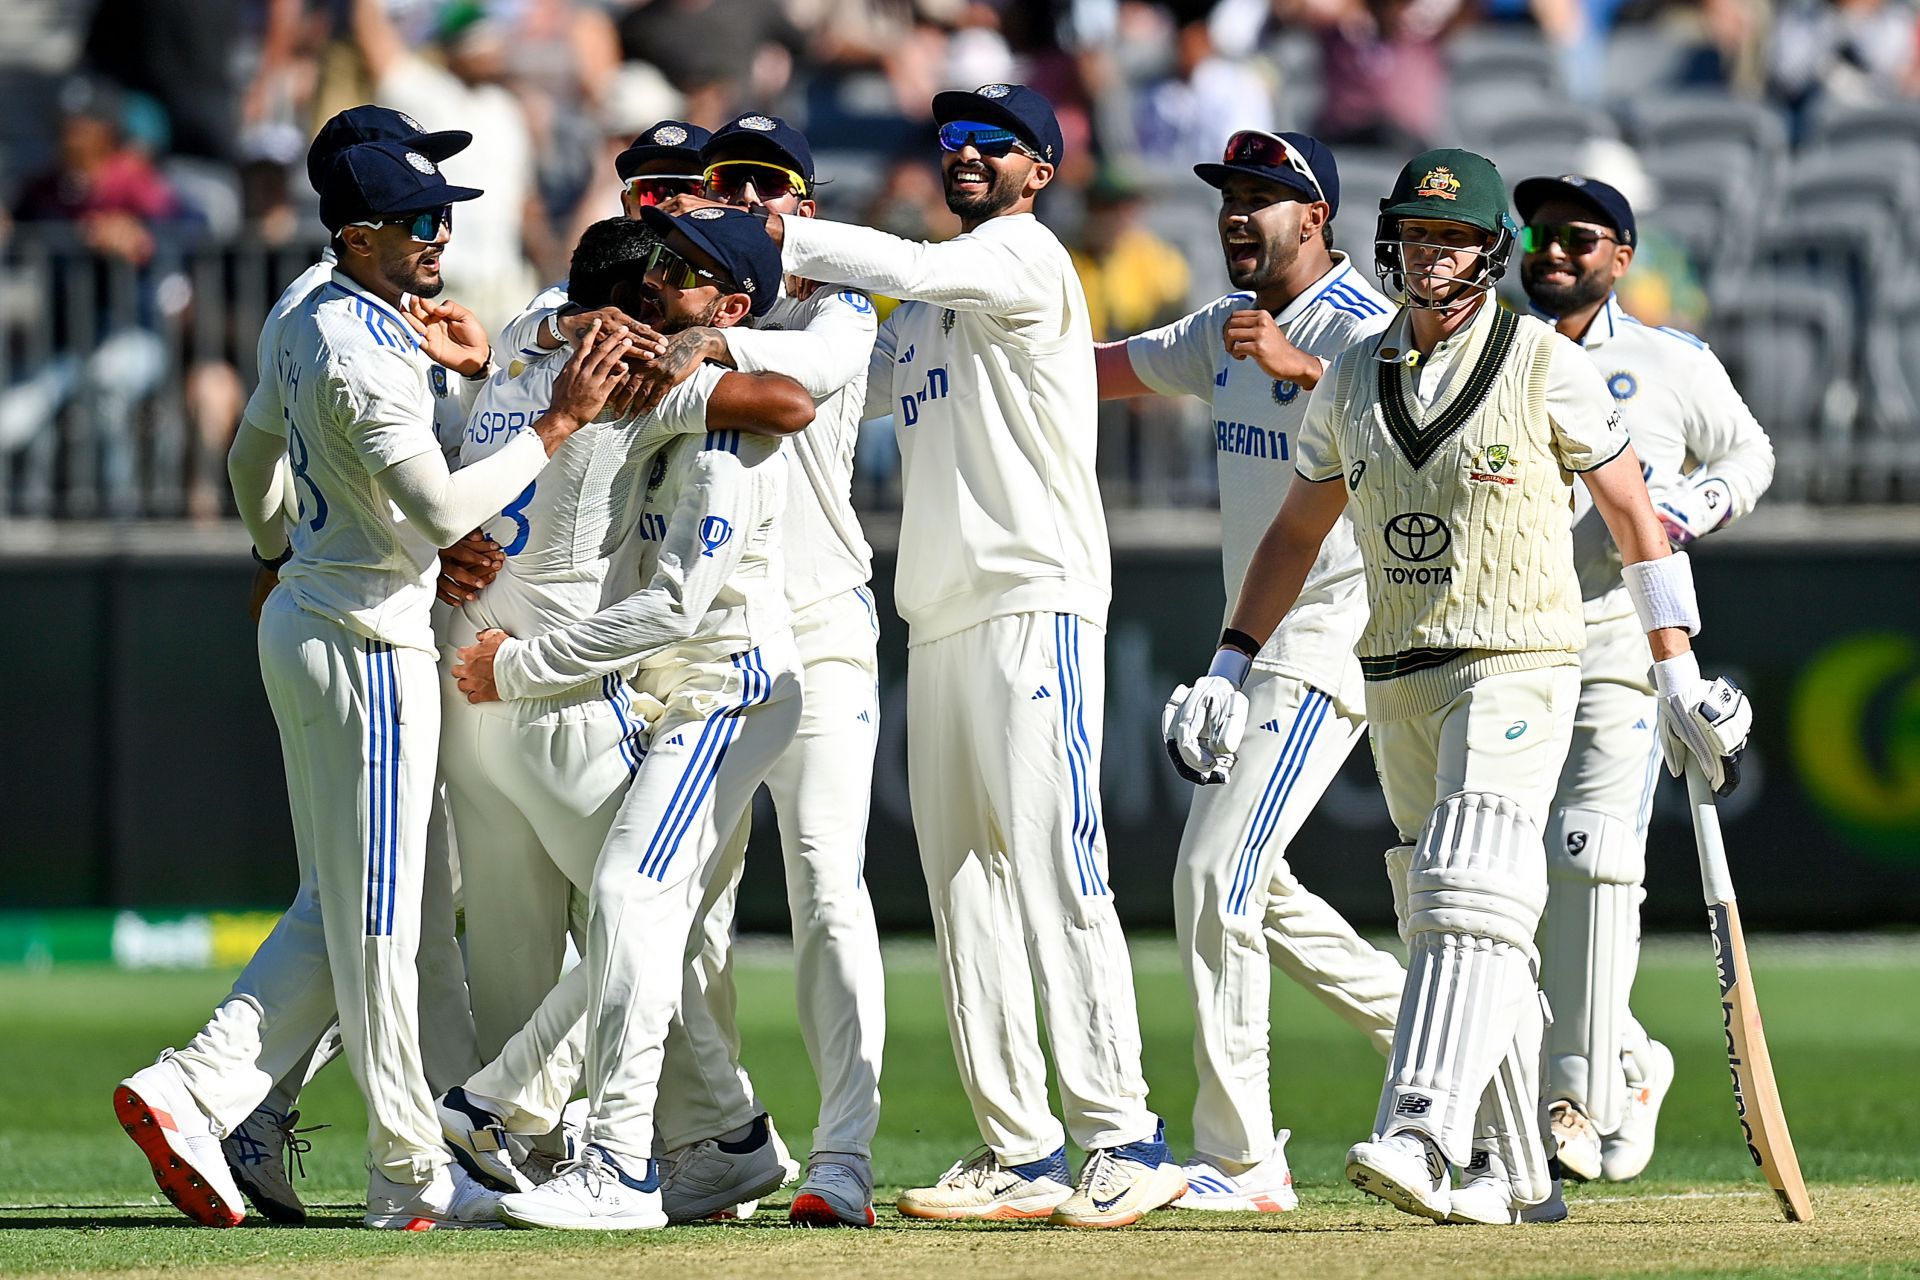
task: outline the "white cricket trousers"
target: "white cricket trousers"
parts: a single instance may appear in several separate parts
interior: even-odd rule
[[[1194,1057],[1199,1081],[1193,1112],[1196,1153],[1235,1163],[1257,1163],[1271,1156],[1275,1131],[1269,1076],[1271,968],[1277,967],[1370,1039],[1383,1054],[1389,1051],[1405,973],[1398,959],[1366,942],[1330,904],[1301,885],[1288,866],[1285,851],[1366,728],[1364,714],[1354,703],[1292,677],[1256,667],[1243,687],[1250,708],[1235,770],[1224,786],[1196,786],[1173,876],[1176,930],[1195,1011]]]
[[[598,860],[589,901],[585,970],[589,981],[586,1073],[591,1108],[585,1135],[634,1167],[654,1155],[654,1115],[669,1024],[681,1003],[689,944],[726,844],[736,831],[759,785],[791,742],[801,717],[801,677],[791,635],[783,630],[777,637],[724,663],[687,664],[645,674],[643,688],[665,707],[652,728],[646,757],[625,796]]]
[[[1603,1134],[1614,1132],[1624,1119],[1629,1092],[1625,1058],[1645,1050],[1648,1036],[1628,1008],[1639,952],[1647,825],[1662,763],[1656,701],[1649,684],[1647,636],[1631,613],[1621,618],[1589,625],[1581,663],[1581,687],[1572,740],[1547,827],[1548,905],[1543,926],[1541,984],[1555,1015],[1547,1034],[1546,1097],[1576,1101]]]
[[[366,1105],[371,1166],[399,1184],[425,1183],[449,1160],[420,1063],[417,962],[428,818],[434,787],[441,707],[433,653],[373,641],[297,606],[282,587],[264,605],[258,639],[263,681],[280,732],[300,874],[297,898],[252,958],[206,1027],[175,1058],[195,1099],[224,1133],[250,1114],[276,1080],[304,1063],[336,1014],[347,1058]]]
[[[926,643],[909,644],[908,771],[913,818],[933,915],[938,959],[957,1064],[982,1138],[1004,1165],[1037,1161],[1063,1146],[1063,1128],[1051,1111],[1035,1006],[1035,990],[1046,1019],[1068,1131],[1085,1151],[1148,1139],[1157,1129],[1140,1066],[1140,1038],[1128,952],[1107,882],[1107,855],[1098,792],[1104,706],[1104,632],[1073,614],[1027,613],[1002,616]]]

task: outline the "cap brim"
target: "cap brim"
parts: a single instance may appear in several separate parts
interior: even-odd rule
[[[1525,179],[1516,186],[1514,192],[1514,207],[1522,223],[1531,222],[1534,214],[1541,206],[1555,198],[1567,199],[1597,213],[1599,221],[1617,231],[1621,230],[1614,216],[1590,195],[1581,188],[1556,177],[1541,176]]]
[[[1313,201],[1321,201],[1325,198],[1316,191],[1306,179],[1290,170],[1283,174],[1274,170],[1256,167],[1221,163],[1204,163],[1193,166],[1194,174],[1208,185],[1218,189],[1233,175],[1243,175],[1289,188]]]
[[[808,164],[767,135],[743,129],[732,133],[715,135],[699,153],[702,165],[711,165],[719,152],[737,149],[741,154],[740,158],[766,158],[779,166],[799,173],[811,185],[814,175],[808,171]],[[752,152],[759,152],[759,157],[751,157]]]
[[[459,130],[448,130],[420,134],[415,138],[407,140],[406,145],[438,163],[466,149],[473,142],[473,136],[470,132]]]
[[[955,121],[974,121],[1003,126],[1036,150],[1043,149],[1044,143],[1033,135],[1028,125],[1001,104],[999,100],[987,98],[970,91],[943,91],[933,96],[932,111],[936,126]]]
[[[700,149],[691,147],[671,147],[649,144],[642,146],[631,146],[619,153],[615,160],[616,173],[623,181],[634,176],[640,166],[655,160],[676,157],[685,157],[688,172],[698,172],[702,167]]]
[[[654,206],[642,207],[641,217],[644,224],[664,238],[670,233],[677,231],[717,262],[725,262],[725,256],[713,242],[700,229],[698,219],[676,217]]]
[[[408,202],[407,207],[376,211],[379,216],[392,217],[429,211],[446,205],[473,200],[484,194],[481,189],[467,188],[443,183],[438,189],[430,188],[417,194],[417,200]]]

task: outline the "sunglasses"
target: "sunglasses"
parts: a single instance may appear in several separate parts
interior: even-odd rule
[[[644,259],[643,274],[650,276],[658,272],[663,282],[678,292],[697,288],[703,283],[711,284],[725,293],[746,292],[721,275],[696,266],[661,242],[652,246]]]
[[[1003,126],[971,121],[952,121],[939,126],[938,137],[940,146],[944,151],[957,152],[969,145],[986,157],[1000,158],[1016,150],[1034,159],[1039,159],[1039,155],[1013,132]]]
[[[636,176],[625,180],[622,192],[640,207],[653,207],[675,196],[704,194],[705,179],[699,175],[671,175],[654,174]]]
[[[1543,252],[1549,244],[1557,243],[1571,256],[1583,256],[1594,251],[1602,242],[1617,242],[1616,237],[1590,228],[1571,224],[1530,224],[1522,229],[1520,239],[1523,253]]]
[[[384,220],[352,222],[347,225],[371,228],[393,225],[405,227],[411,240],[424,244],[437,243],[441,229],[451,230],[453,207],[450,203],[437,209],[410,215],[404,219],[394,218]]]
[[[1289,169],[1305,178],[1318,202],[1328,202],[1319,180],[1302,154],[1283,138],[1260,131],[1244,130],[1232,135],[1227,144],[1223,159],[1223,164]]]
[[[726,160],[707,165],[704,176],[709,196],[726,203],[742,203],[747,187],[751,186],[761,203],[790,195],[803,198],[808,194],[808,184],[804,177],[792,169],[764,162],[748,160]]]

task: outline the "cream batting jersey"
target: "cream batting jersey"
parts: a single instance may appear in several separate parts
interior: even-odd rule
[[[582,426],[557,449],[538,478],[483,527],[505,554],[503,570],[478,598],[462,607],[470,634],[451,637],[462,645],[481,630],[498,628],[518,637],[534,636],[586,617],[606,605],[611,561],[631,530],[643,486],[656,452],[677,434],[704,433],[707,398],[723,372],[707,364],[670,391],[656,411],[638,420],[598,421]],[[472,411],[461,454],[462,466],[483,459],[532,426],[550,405],[554,383],[573,352],[560,349],[530,363],[517,357],[487,383]]]
[[[1230,614],[1255,549],[1282,505],[1295,474],[1294,449],[1310,395],[1294,382],[1272,379],[1253,359],[1234,360],[1224,352],[1223,327],[1230,314],[1254,306],[1251,294],[1235,292],[1169,325],[1130,338],[1126,348],[1135,373],[1161,394],[1188,394],[1210,401],[1218,467],[1226,602]],[[1368,609],[1361,560],[1350,520],[1345,514],[1327,537],[1295,605],[1257,656],[1255,665],[1287,674],[1326,690],[1342,689]],[[1355,341],[1381,331],[1391,314],[1390,304],[1340,253],[1332,268],[1274,317],[1279,328],[1302,351],[1329,360]]]
[[[1581,343],[1603,376],[1621,414],[1656,503],[1663,492],[1681,483],[1723,482],[1731,503],[1730,521],[1746,515],[1771,483],[1775,463],[1770,441],[1717,358],[1702,341],[1681,331],[1644,325],[1625,312],[1611,295],[1584,335]],[[1574,551],[1588,623],[1630,615],[1634,610],[1622,584],[1620,553],[1581,485],[1574,535]]]
[[[336,270],[286,314],[269,322],[262,341],[272,358],[246,408],[249,423],[284,436],[299,509],[290,534],[293,555],[278,577],[301,607],[375,640],[435,652],[431,616],[438,547],[410,524],[373,478],[386,468],[440,447],[434,431],[434,372],[447,373],[427,357],[399,313]],[[541,443],[529,433],[516,447],[526,450],[530,474],[546,461]]]
[[[784,264],[788,273],[906,299],[879,329],[869,366],[866,415],[893,414],[902,457],[903,501],[895,601],[916,642],[932,641],[998,616],[1024,612],[1069,612],[1104,627],[1110,596],[1111,562],[1103,507],[1095,476],[1097,390],[1086,300],[1068,254],[1050,230],[1025,214],[992,218],[971,232],[937,245],[912,242],[866,228],[805,218],[784,218]]]
[[[654,454],[634,528],[618,552],[608,581],[619,600],[593,615],[529,640],[504,642],[495,658],[495,682],[503,699],[555,696],[593,678],[645,668],[723,660],[780,633],[790,622],[779,552],[780,521],[789,468],[780,440],[725,430],[678,437]]]

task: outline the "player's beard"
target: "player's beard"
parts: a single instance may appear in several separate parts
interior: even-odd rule
[[[1292,273],[1298,258],[1300,249],[1297,221],[1292,226],[1277,228],[1272,234],[1259,236],[1255,257],[1250,265],[1236,266],[1234,259],[1236,249],[1244,251],[1243,245],[1222,243],[1230,281],[1236,289],[1256,291],[1282,281]]]
[[[1009,169],[998,169],[982,162],[982,166],[993,178],[986,191],[977,196],[962,195],[954,192],[950,170],[942,176],[945,199],[949,210],[965,223],[976,224],[997,215],[1013,205],[1020,197],[1025,177]]]
[[[423,264],[430,260],[443,269],[444,261],[439,248],[424,250],[409,240],[406,245],[395,249],[391,255],[382,258],[379,269],[386,282],[395,289],[425,299],[434,298],[444,291],[445,281],[441,269],[428,274]]]
[[[1597,264],[1583,272],[1577,271],[1571,282],[1549,281],[1544,278],[1555,266],[1545,256],[1539,256],[1532,263],[1523,265],[1522,284],[1529,299],[1544,312],[1556,316],[1571,315],[1604,299],[1611,289],[1611,282],[1604,264]]]

